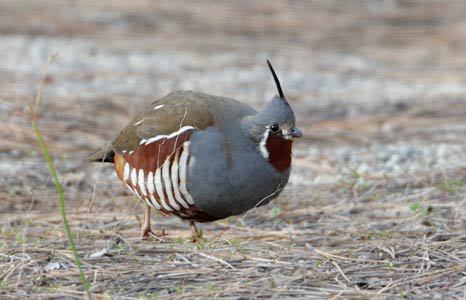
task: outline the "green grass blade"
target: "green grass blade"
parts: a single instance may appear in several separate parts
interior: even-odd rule
[[[90,285],[83,271],[81,262],[78,255],[76,245],[69,224],[67,220],[65,208],[65,200],[62,186],[52,159],[49,152],[40,130],[37,125],[36,121],[32,121],[32,127],[39,143],[44,156],[46,160],[50,171],[53,177],[54,182],[57,193],[63,224],[67,237],[70,243],[71,250],[74,257],[75,263],[79,271],[79,276],[85,291],[89,291]]]

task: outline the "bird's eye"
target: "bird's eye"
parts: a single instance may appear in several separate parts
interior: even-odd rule
[[[276,132],[279,131],[279,125],[277,123],[273,123],[275,124],[270,125],[270,129],[272,132]]]

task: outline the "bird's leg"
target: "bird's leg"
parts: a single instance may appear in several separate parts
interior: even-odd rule
[[[165,231],[164,233],[163,229],[161,234],[157,234],[152,231],[150,224],[150,206],[146,204],[146,208],[144,214],[144,218],[141,229],[141,237],[142,239],[146,239],[152,236],[159,240],[159,241],[163,241],[162,240],[159,236],[160,235],[165,235]]]
[[[150,224],[150,206],[146,205],[145,211],[144,213],[144,217],[141,229],[141,236],[144,240],[144,238],[148,238],[149,236],[152,232]]]
[[[198,230],[194,221],[190,221],[191,235],[192,241],[195,242],[199,239],[203,238],[202,237],[202,232]]]

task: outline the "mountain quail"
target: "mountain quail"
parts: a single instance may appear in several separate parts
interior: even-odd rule
[[[92,162],[113,162],[119,178],[128,189],[147,204],[142,229],[142,236],[146,237],[153,233],[150,226],[150,209],[153,208],[164,215],[175,215],[190,222],[193,239],[200,236],[194,222],[208,222],[243,213],[253,208],[266,204],[279,195],[289,180],[293,138],[301,137],[301,132],[295,125],[295,114],[284,96],[274,69],[267,59],[268,65],[273,76],[279,95],[274,97],[262,111],[258,112],[249,106],[234,99],[192,91],[175,91],[152,103],[132,120],[113,141],[100,148],[89,157]]]

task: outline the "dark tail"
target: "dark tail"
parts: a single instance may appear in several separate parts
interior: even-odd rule
[[[105,162],[114,163],[114,158],[115,152],[113,151],[112,146],[109,142],[88,156],[88,160],[92,162]]]

